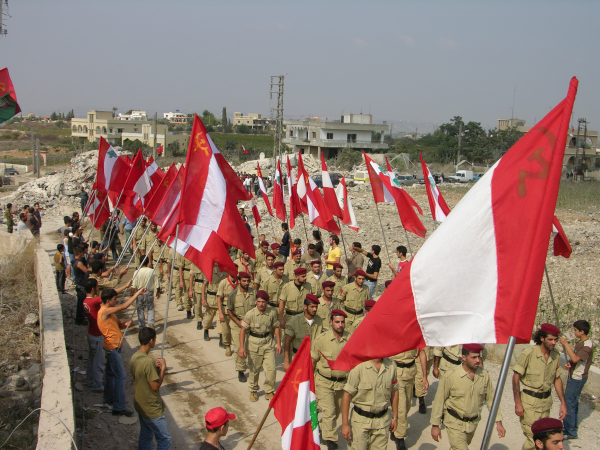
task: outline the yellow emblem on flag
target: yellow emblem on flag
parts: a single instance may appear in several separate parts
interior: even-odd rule
[[[6,90],[5,84],[4,83],[0,83],[0,90],[3,92],[7,91]]]
[[[204,140],[204,135],[199,133],[200,134],[197,134],[195,138],[195,142],[196,146],[195,146],[194,150],[195,152],[198,148],[205,152],[205,156],[209,156],[208,147],[208,143],[205,138]]]

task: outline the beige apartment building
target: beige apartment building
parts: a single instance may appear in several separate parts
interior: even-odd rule
[[[251,113],[244,115],[240,112],[234,112],[233,117],[233,125],[245,125],[252,129],[259,130],[267,130],[269,127],[268,119],[260,114],[255,113]]]

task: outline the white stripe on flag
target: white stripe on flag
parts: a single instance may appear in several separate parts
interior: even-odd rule
[[[301,382],[298,386],[298,392],[297,401],[294,420],[287,426],[282,436],[282,444],[283,450],[289,450],[291,447],[293,429],[300,427],[311,421],[310,406],[311,401],[315,400],[315,394],[310,391],[310,381]],[[315,442],[318,443],[318,433]]]

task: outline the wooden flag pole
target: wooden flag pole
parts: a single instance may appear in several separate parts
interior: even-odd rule
[[[166,310],[164,322],[163,337],[161,351],[161,359],[163,358],[165,341],[166,339],[166,333],[168,317],[169,306],[172,286],[173,275],[175,258],[177,253],[176,251],[178,240],[179,226],[179,222],[176,229],[176,233],[173,250],[173,254],[172,261],[168,292],[166,304]],[[168,238],[164,244],[165,248],[168,244]]]
[[[405,228],[403,227],[409,249],[409,250],[411,254],[411,259],[413,258],[413,254],[409,239],[408,234]]]
[[[343,249],[344,247],[344,253],[346,261],[348,260],[346,246],[345,241],[343,235],[342,229],[339,218],[337,218],[338,225],[340,229],[340,235],[342,239]]]
[[[390,258],[387,244],[384,231],[381,220],[380,214],[378,209],[378,205],[379,204],[375,203],[377,213],[380,224],[381,229],[384,242],[386,248],[386,252],[388,259],[388,263],[391,264],[391,260]]]
[[[305,233],[306,238],[306,242],[308,242],[309,238],[308,237],[307,231],[304,219],[304,213],[299,214],[302,216],[303,225]]]
[[[269,406],[262,419],[247,449],[247,450],[251,449],[256,439],[266,420],[272,408],[273,407]]]

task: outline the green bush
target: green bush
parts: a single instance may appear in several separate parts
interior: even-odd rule
[[[337,165],[343,170],[349,171],[356,165],[363,163],[363,157],[361,152],[350,147],[346,147],[338,154],[337,159]]]

